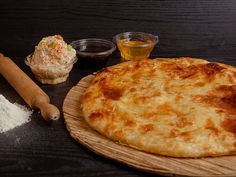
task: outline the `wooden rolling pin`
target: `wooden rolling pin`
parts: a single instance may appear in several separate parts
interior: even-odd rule
[[[60,117],[60,113],[57,107],[51,104],[50,103],[50,99],[48,95],[38,86],[13,62],[10,58],[6,57],[0,53],[0,72],[3,76],[11,85],[30,107],[34,109],[39,109],[43,118],[48,121],[51,120],[56,120]]]

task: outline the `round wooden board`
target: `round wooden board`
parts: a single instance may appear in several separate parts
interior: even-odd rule
[[[89,126],[85,121],[82,115],[80,104],[81,97],[86,88],[88,87],[91,81],[94,77],[92,74],[80,80],[80,82],[70,90],[65,99],[63,105],[63,112],[66,126],[72,137],[76,139],[77,141],[96,153],[115,160],[124,163],[128,165],[145,171],[159,174],[167,176],[182,176],[221,177],[227,177],[225,176],[236,177],[236,156],[211,157],[207,158],[196,159],[180,158],[174,158],[162,156],[155,155],[147,153],[125,146],[124,146],[112,141],[101,135],[91,128]]]

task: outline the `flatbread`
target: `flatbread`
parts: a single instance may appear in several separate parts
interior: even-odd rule
[[[85,92],[82,99],[82,109],[84,117],[88,124],[103,135],[117,142],[148,152],[163,155],[177,157],[198,157],[228,155],[236,153],[236,68],[225,64],[198,59],[183,57],[174,59],[161,59],[133,61],[126,62],[109,67],[96,74],[95,78]]]

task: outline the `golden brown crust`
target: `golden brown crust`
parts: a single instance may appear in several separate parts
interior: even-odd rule
[[[98,73],[85,93],[82,100],[82,107],[84,116],[87,122],[95,129],[102,134],[114,140],[145,151],[158,154],[177,157],[196,157],[213,156],[235,154],[236,148],[236,68],[225,64],[186,57],[170,59],[143,60],[127,62],[109,67]]]

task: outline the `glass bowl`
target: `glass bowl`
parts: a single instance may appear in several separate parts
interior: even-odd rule
[[[29,54],[25,60],[25,64],[29,66],[34,74],[36,79],[42,83],[45,84],[56,84],[61,83],[66,81],[69,75],[69,73],[73,67],[74,63],[76,63],[77,59],[77,57],[76,57],[69,63],[61,65],[54,65],[44,66],[46,65],[33,64],[29,61],[31,61],[32,54]]]
[[[70,46],[71,45],[76,51],[76,55],[77,53],[78,60],[92,61],[96,60],[100,61],[101,60],[107,60],[110,56],[116,49],[116,47],[114,43],[110,41],[102,39],[93,38],[89,38],[87,39],[82,39],[71,42]]]
[[[159,41],[159,37],[148,33],[138,32],[125,32],[123,33],[117,34],[114,38],[114,40],[116,43],[120,51],[122,59],[125,60],[134,60],[145,59],[149,58],[150,54],[154,47]]]

